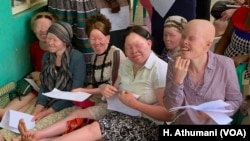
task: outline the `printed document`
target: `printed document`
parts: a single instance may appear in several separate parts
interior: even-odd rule
[[[54,88],[51,92],[43,93],[42,94],[48,97],[59,99],[70,100],[74,101],[78,101],[80,102],[85,100],[91,96],[91,94],[83,92],[71,92],[61,91],[55,88],[55,90]]]
[[[130,107],[122,103],[119,99],[118,94],[116,94],[111,97],[112,98],[107,99],[108,107],[109,110],[112,110],[120,112],[128,115],[135,116],[140,116],[141,114],[141,112]],[[135,94],[132,94],[137,98],[139,98],[139,95]]]
[[[2,128],[10,130],[16,133],[19,133],[18,126],[19,120],[22,119],[25,121],[27,129],[29,130],[35,127],[35,122],[33,122],[31,121],[33,117],[33,115],[27,114],[22,112],[11,110],[9,110],[5,112],[1,122],[0,124],[0,128],[1,126]]]
[[[191,105],[181,106],[172,108],[169,110],[170,112],[175,111],[180,109],[191,108],[195,110],[197,110],[205,113],[213,119],[216,123],[220,125],[229,124],[232,120],[226,113],[232,112],[234,110],[227,110],[223,107],[228,106],[229,106],[229,104],[221,100],[214,100],[216,101],[212,101],[201,104],[197,106]]]

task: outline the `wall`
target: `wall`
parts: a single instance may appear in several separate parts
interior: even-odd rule
[[[38,12],[46,10],[46,8],[43,4],[29,9],[18,14],[12,16],[11,5],[11,0],[2,0],[0,7],[0,44],[0,87],[10,81],[16,81],[28,74],[32,69],[29,52],[29,45],[36,39],[33,33],[30,28],[30,20],[33,15]]]

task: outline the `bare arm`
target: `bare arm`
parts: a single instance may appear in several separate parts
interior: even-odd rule
[[[234,62],[235,66],[237,66],[242,63],[244,62],[248,62],[250,58],[250,55],[237,55],[239,56],[232,57],[232,58]]]
[[[231,40],[231,36],[233,32],[234,28],[232,23],[231,20],[228,24],[227,28],[226,29],[226,30],[221,38],[215,46],[214,52],[218,54],[219,54],[223,55],[225,51]]]
[[[173,113],[168,112],[168,111],[163,105],[163,98],[164,88],[159,88],[155,90],[155,91],[159,105],[154,105],[146,104],[134,98],[134,96],[129,92],[125,94],[122,92],[119,96],[122,102],[127,105],[155,119],[163,121],[172,121],[174,117]]]

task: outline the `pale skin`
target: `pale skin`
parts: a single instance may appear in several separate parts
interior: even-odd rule
[[[48,48],[49,52],[54,53],[56,54],[56,58],[55,65],[57,66],[61,66],[61,62],[62,56],[66,49],[66,43],[62,41],[55,35],[51,33],[49,33],[48,32],[46,41],[48,45]],[[36,121],[36,122],[40,120],[46,116],[48,116],[50,114],[56,112],[51,107],[47,109],[44,109],[46,108],[42,105],[38,104],[35,107],[35,108],[32,113],[34,116],[32,120],[32,121]]]
[[[61,136],[51,135],[59,130],[64,127],[65,130],[66,125],[64,124],[58,124],[58,128],[51,130],[49,130],[53,128],[47,128],[46,130],[42,130],[33,132],[27,130],[23,121],[24,120],[20,120],[19,125],[19,129],[22,136],[22,141],[37,141],[41,140],[64,141],[72,140],[70,141],[77,141],[80,139],[91,141],[95,141],[102,140],[102,135],[100,129],[99,123],[97,121],[76,130],[65,135]],[[158,120],[167,121],[172,120],[174,115],[168,112],[166,108],[163,105],[163,98],[164,88],[155,89],[155,91],[159,105],[149,105],[137,100],[130,91],[126,90],[122,91],[118,96],[121,101],[128,106],[138,110],[149,116]],[[151,47],[152,43],[151,40],[147,40],[139,35],[134,33],[130,33],[126,38],[125,43],[125,51],[128,57],[133,63],[135,67],[134,68],[134,74],[135,76],[139,68],[143,66],[148,57],[151,52]],[[117,78],[116,85],[119,80],[121,78]],[[59,135],[61,134],[56,134]]]
[[[178,32],[178,29],[174,27],[165,27],[163,33],[163,39],[165,46],[168,50],[168,55],[171,57],[178,52],[179,52],[180,48],[179,43],[181,38],[181,34],[179,30]]]
[[[37,97],[31,92],[25,96],[21,97],[21,101],[17,98],[14,99],[7,105],[2,109],[0,109],[0,120],[5,112],[6,111],[10,109],[22,112],[25,112],[35,101],[35,99],[33,98]],[[46,43],[47,31],[49,27],[52,23],[52,21],[46,18],[42,17],[43,18],[40,18],[35,21],[33,26],[32,29],[36,36],[39,41],[39,44],[42,50],[47,50],[48,47]],[[33,79],[36,84],[40,87],[41,83],[39,78],[40,72],[36,70],[30,73],[30,78]]]
[[[179,84],[179,85],[183,84],[185,77],[186,77],[188,73],[194,85],[197,86],[204,75],[205,71],[205,67],[207,64],[208,57],[208,53],[207,53],[213,41],[214,35],[215,35],[215,31],[214,27],[209,21],[201,20],[191,20],[185,27],[182,34],[182,38],[180,42],[181,49],[182,53],[180,57],[177,57],[177,58],[174,64],[174,83]],[[204,118],[210,118],[204,113],[199,114]]]
[[[90,33],[89,37],[89,41],[91,45],[92,48],[96,54],[103,54],[106,50],[108,46],[108,44],[110,40],[110,35],[106,35],[106,36],[100,31],[97,29],[93,29]],[[80,91],[89,93],[93,95],[98,95],[102,94],[104,97],[108,98],[112,96],[117,90],[117,88],[110,85],[105,84],[103,84],[98,87],[99,88],[94,88],[92,87],[94,86],[90,85],[85,88],[78,88],[71,90],[74,92],[78,92]],[[121,58],[122,61],[125,58]],[[94,118],[93,116],[92,118]]]
[[[55,137],[60,135],[65,132],[64,131],[68,130],[66,125],[67,121],[77,118],[87,118],[94,119],[93,115],[90,113],[88,109],[80,109],[73,111],[70,115],[54,124],[46,128],[40,130],[33,134],[36,136],[25,136],[28,137],[24,139],[29,139],[30,137],[34,137],[37,139],[43,139]],[[90,32],[90,36],[89,40],[91,45],[93,49],[96,54],[103,54],[106,49],[107,49],[110,38],[109,34],[105,36],[103,33],[96,29],[94,29]],[[114,86],[105,84],[100,85],[99,88],[95,88],[94,89],[92,85],[90,85],[85,88],[78,88],[71,90],[75,92],[76,92],[80,91],[89,93],[93,95],[100,95],[100,94],[106,98],[108,98],[115,94],[118,91],[117,86],[117,84],[121,80],[118,78],[116,84],[115,82]],[[25,128],[21,128],[22,131]]]

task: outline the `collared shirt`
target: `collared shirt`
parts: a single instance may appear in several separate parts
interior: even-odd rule
[[[164,97],[164,104],[167,109],[174,107],[188,105],[197,105],[201,104],[205,102],[217,100],[222,100],[231,105],[224,108],[233,111],[227,115],[232,116],[239,108],[242,102],[243,98],[239,88],[238,80],[235,69],[234,62],[230,58],[220,55],[215,54],[210,51],[208,53],[208,62],[205,71],[204,75],[199,85],[195,87],[192,82],[191,78],[188,73],[182,85],[178,85],[173,82],[173,70],[172,65],[174,64],[169,64],[166,82],[166,87]],[[176,119],[175,124],[217,124],[211,119],[206,119],[200,116],[198,112],[192,109],[187,109]]]
[[[147,60],[145,64],[137,73],[135,77],[134,78],[133,69],[133,63],[128,59],[125,60],[121,65],[119,71],[119,75],[121,78],[121,83],[120,88],[124,90],[128,90],[135,94],[140,95],[139,100],[144,103],[154,105],[158,104],[157,95],[156,97],[155,91],[156,89],[165,87],[165,83],[167,68],[168,64],[162,60],[158,57],[152,52]],[[148,118],[156,122],[157,121],[149,117],[142,113],[141,116],[144,117]]]

